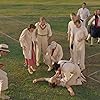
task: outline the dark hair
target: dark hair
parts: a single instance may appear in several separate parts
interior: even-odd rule
[[[60,66],[61,65],[56,63],[56,61],[53,65],[54,70],[58,70],[58,69]]]
[[[57,85],[54,83],[49,83],[49,85],[50,87],[55,88]]]
[[[35,25],[31,24],[28,26],[28,30],[32,28],[35,29],[37,27]]]
[[[74,23],[74,24],[79,23],[80,25],[81,21],[80,20],[76,20]]]
[[[86,2],[83,2],[84,5],[86,5]]]

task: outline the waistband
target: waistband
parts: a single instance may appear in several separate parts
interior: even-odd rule
[[[49,34],[43,35],[38,34],[36,35],[43,36],[47,36]]]

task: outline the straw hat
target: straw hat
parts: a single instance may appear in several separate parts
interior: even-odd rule
[[[6,44],[0,44],[0,49],[1,51],[10,52],[8,49],[8,45]]]

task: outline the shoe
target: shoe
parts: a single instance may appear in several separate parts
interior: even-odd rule
[[[36,63],[37,68],[39,65],[39,63]]]
[[[90,45],[90,47],[93,47],[93,45]]]
[[[48,68],[48,72],[52,70],[54,68],[50,67]]]
[[[30,68],[28,68],[28,72],[31,74],[33,74],[33,73]]]
[[[28,64],[24,63],[24,67],[27,67],[27,65]]]
[[[33,72],[35,72],[37,70],[31,66],[30,67]]]

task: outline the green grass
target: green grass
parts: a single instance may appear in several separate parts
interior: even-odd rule
[[[47,66],[42,63],[41,64],[37,69],[36,73],[32,74],[34,75],[29,75],[26,68],[24,67],[23,66],[24,59],[22,54],[22,50],[20,47],[19,43],[16,42],[6,37],[0,33],[0,43],[7,43],[9,46],[10,51],[11,51],[7,57],[2,57],[0,60],[5,63],[5,70],[8,74],[9,82],[9,90],[8,88],[7,93],[12,99],[13,100],[99,100],[100,98],[100,84],[99,84],[95,82],[90,79],[87,79],[88,82],[82,86],[73,86],[74,89],[76,93],[76,97],[70,97],[66,89],[61,87],[57,87],[54,89],[48,86],[48,84],[44,82],[41,82],[33,85],[31,81],[35,78],[44,77],[49,77],[53,75],[55,71],[49,72],[47,72]],[[14,38],[18,40],[21,32],[28,24],[37,22],[40,16],[45,16],[48,22],[51,24],[53,32],[53,39],[60,43],[62,45],[64,53],[64,59],[69,59],[70,57],[68,46],[68,42],[66,38],[66,33],[67,29],[66,28],[69,21],[69,14],[72,12],[77,12],[77,10],[80,6],[81,2],[81,0],[34,0],[6,0],[0,0],[0,31],[4,32]],[[87,75],[95,71],[100,70],[100,55],[87,59],[87,57],[93,54],[100,52],[100,44],[96,44],[92,47],[90,47],[88,43],[86,46],[86,69],[84,73],[86,75]],[[87,0],[88,6],[91,11],[91,14],[96,9],[100,7],[100,1],[98,0]],[[98,73],[91,77],[98,79],[100,81],[99,77],[100,73]]]

